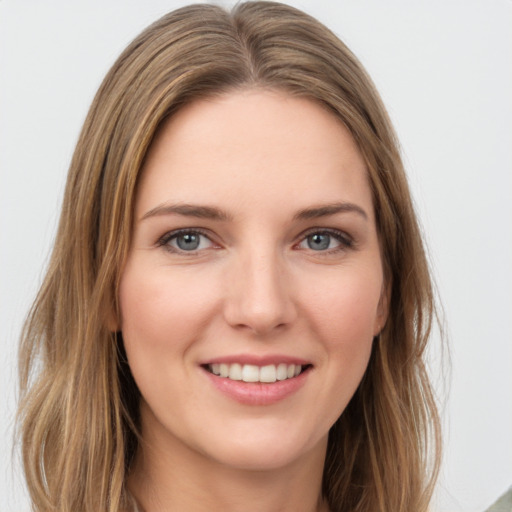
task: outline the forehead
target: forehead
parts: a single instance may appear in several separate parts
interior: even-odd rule
[[[296,208],[306,207],[305,202],[309,204],[342,201],[358,201],[371,210],[371,194],[364,161],[350,133],[339,119],[325,108],[311,100],[269,90],[244,90],[193,102],[179,111],[162,126],[155,138],[148,153],[139,185],[136,209],[138,213],[167,201],[208,203],[227,200],[234,202],[258,203],[268,202],[293,204]]]

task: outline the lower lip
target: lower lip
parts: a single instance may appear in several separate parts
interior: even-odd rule
[[[312,368],[308,368],[296,377],[272,383],[249,383],[242,381],[237,381],[215,375],[202,367],[203,371],[210,380],[211,383],[221,392],[237,402],[248,405],[271,405],[283,400],[297,392],[305,383]]]

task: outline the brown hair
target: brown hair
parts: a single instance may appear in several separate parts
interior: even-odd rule
[[[439,464],[439,419],[423,360],[434,312],[433,292],[423,245],[393,129],[376,90],[359,62],[340,40],[315,19],[291,7],[271,2],[250,2],[237,5],[231,14],[216,6],[196,5],[173,11],[149,27],[128,46],[108,73],[92,104],[71,163],[58,232],[47,274],[24,328],[20,353],[21,400],[19,415],[24,467],[34,510],[68,512],[116,511],[125,506],[125,480],[138,443],[138,393],[124,356],[121,337],[108,331],[108,312],[117,311],[117,287],[130,242],[134,196],[142,163],[158,127],[181,106],[198,98],[246,87],[277,89],[322,103],[344,122],[357,143],[367,164],[390,298],[388,322],[373,348],[368,369],[355,395],[330,432],[322,489],[332,511],[417,512],[426,511]]]

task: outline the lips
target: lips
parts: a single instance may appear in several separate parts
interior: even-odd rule
[[[296,393],[307,381],[313,367],[308,361],[292,357],[282,356],[265,357],[243,356],[231,356],[223,358],[218,358],[201,364],[204,374],[217,390],[238,402],[249,405],[268,405],[276,403]]]

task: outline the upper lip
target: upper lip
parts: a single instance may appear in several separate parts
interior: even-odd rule
[[[199,364],[201,365],[220,364],[231,364],[238,363],[242,365],[250,365],[261,366],[285,364],[291,365],[292,364],[305,366],[306,365],[311,365],[311,361],[301,358],[293,356],[276,354],[270,355],[237,354],[236,354],[231,355],[221,356],[205,360]]]

